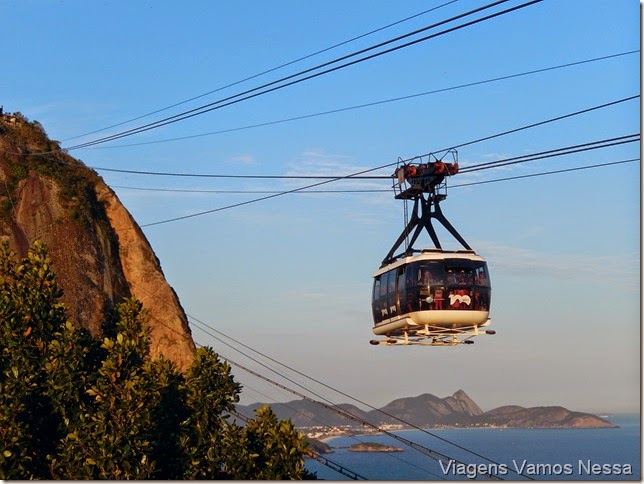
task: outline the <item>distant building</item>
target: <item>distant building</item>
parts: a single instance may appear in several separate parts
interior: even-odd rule
[[[0,106],[0,120],[13,124],[17,123],[18,119],[18,118],[14,112],[13,114],[6,112],[4,112],[3,107],[4,106]]]

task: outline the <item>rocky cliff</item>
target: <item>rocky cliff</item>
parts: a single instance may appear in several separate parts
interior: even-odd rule
[[[96,336],[100,336],[106,316],[117,303],[125,297],[134,296],[142,302],[148,313],[151,332],[151,352],[154,357],[163,355],[184,369],[191,363],[195,347],[185,313],[174,291],[165,280],[160,264],[144,234],[114,193],[94,171],[60,150],[57,142],[49,140],[42,126],[18,114],[0,116],[0,238],[8,240],[11,248],[22,258],[35,240],[44,241],[47,245],[52,264],[64,293],[63,298],[70,319],[87,328]]]

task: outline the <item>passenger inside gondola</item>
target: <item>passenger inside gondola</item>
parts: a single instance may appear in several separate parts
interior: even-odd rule
[[[475,278],[475,282],[477,285],[486,286],[488,285],[488,281],[485,272],[484,268],[481,267],[476,270]]]
[[[406,312],[412,312],[418,310],[418,299],[414,293],[414,291],[417,285],[417,281],[413,271],[408,267],[406,271],[405,284],[404,288],[399,287],[401,304],[402,305],[404,300],[405,304]]]
[[[434,303],[434,309],[439,310],[443,310],[443,303],[444,299],[443,294],[443,288],[437,288],[434,292],[434,297],[433,295]]]
[[[428,270],[422,270],[422,278],[420,286],[419,297],[420,306],[421,310],[426,309],[430,309],[433,300],[431,296],[431,292],[430,275]]]

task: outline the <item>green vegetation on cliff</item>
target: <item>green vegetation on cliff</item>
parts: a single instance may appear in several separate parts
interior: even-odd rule
[[[92,220],[104,218],[100,205],[97,201],[93,187],[100,178],[96,172],[87,168],[81,163],[61,150],[57,141],[49,139],[42,125],[36,121],[30,121],[20,113],[15,113],[10,117],[15,120],[10,123],[0,117],[0,136],[2,140],[0,155],[0,164],[6,165],[4,185],[0,199],[0,218],[6,218],[13,208],[12,199],[21,181],[27,178],[32,171],[56,182],[61,189],[60,196],[74,218],[86,223]]]
[[[257,410],[257,416],[242,427],[227,419],[239,399],[240,385],[234,381],[228,365],[210,348],[198,349],[193,363],[184,374],[172,363],[163,359],[151,360],[149,356],[149,336],[143,325],[145,312],[138,301],[130,299],[119,305],[113,319],[105,323],[105,338],[99,342],[67,320],[65,308],[59,301],[61,294],[43,244],[36,243],[25,259],[19,261],[4,242],[0,247],[0,479],[299,479],[310,476],[304,468],[305,442],[289,421],[279,421],[268,407]]]

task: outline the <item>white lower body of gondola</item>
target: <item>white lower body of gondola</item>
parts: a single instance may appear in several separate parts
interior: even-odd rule
[[[442,345],[469,344],[473,342],[471,338],[480,334],[495,334],[494,330],[478,330],[490,325],[489,311],[453,310],[426,310],[413,312],[383,320],[375,325],[373,329],[374,334],[387,337],[385,341],[372,340],[370,344],[405,344]]]

